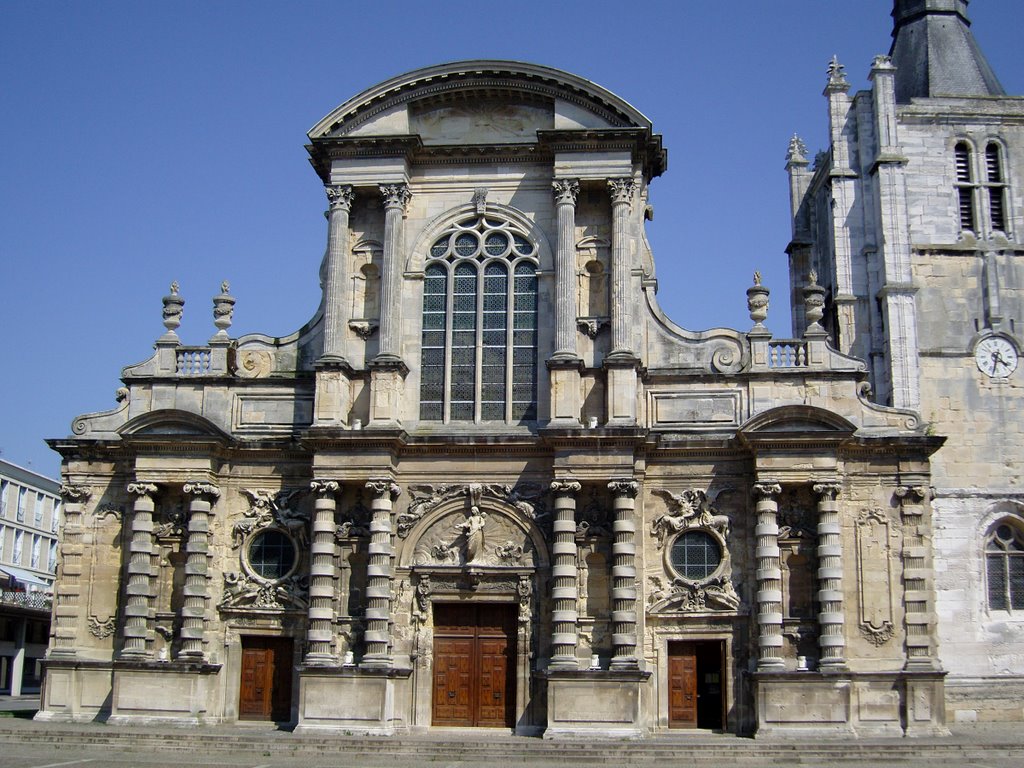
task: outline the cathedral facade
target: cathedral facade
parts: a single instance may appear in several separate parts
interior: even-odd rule
[[[229,335],[234,298],[225,284],[213,301],[216,332],[205,347],[187,347],[176,336],[185,303],[175,284],[163,301],[164,332],[151,359],[123,369],[117,408],[76,418],[69,438],[50,441],[62,456],[65,524],[40,719],[208,723],[254,720],[294,724],[297,730],[390,733],[441,726],[509,728],[552,738],[647,735],[671,728],[704,728],[762,735],[837,733],[909,735],[944,733],[955,670],[958,701],[980,713],[984,672],[956,648],[972,643],[945,613],[994,595],[999,563],[1004,564],[1003,604],[989,604],[978,632],[1013,646],[1019,512],[1006,473],[1012,440],[997,462],[969,418],[976,398],[1013,396],[1020,309],[1013,292],[1014,132],[981,136],[975,96],[900,97],[900,36],[892,58],[875,61],[872,92],[851,97],[837,62],[826,86],[834,139],[812,170],[799,140],[789,150],[795,235],[790,250],[795,338],[775,339],[765,325],[769,296],[757,275],[747,292],[751,328],[692,332],[673,323],[657,305],[654,258],[644,233],[650,184],[666,170],[667,154],[649,120],[621,98],[573,74],[524,63],[476,60],[421,69],[373,86],[331,112],[309,132],[311,161],[325,188],[329,216],[320,308],[292,336]],[[953,312],[936,310],[938,270],[987,269],[999,291],[976,289],[985,311],[961,348],[952,342]],[[914,198],[915,161],[953,175],[961,141],[980,175],[990,140],[999,147],[1003,181],[935,184]],[[897,33],[940,14],[966,26],[965,2],[896,2]],[[961,189],[968,189],[977,223],[992,215],[994,189],[1003,193],[1003,230],[950,231]],[[950,604],[947,557],[979,573]],[[988,95],[980,101],[1011,124],[1021,101]],[[967,314],[972,282],[948,272]],[[947,170],[927,142],[953,142]],[[922,215],[940,234],[921,236],[912,227]],[[969,464],[955,442],[973,438]],[[954,351],[962,358],[958,376],[947,373]]]

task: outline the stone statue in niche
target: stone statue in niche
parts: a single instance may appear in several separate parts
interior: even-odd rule
[[[484,551],[484,529],[486,522],[486,517],[477,505],[471,506],[471,511],[465,522],[458,525],[464,536],[465,560],[466,564],[475,564]]]

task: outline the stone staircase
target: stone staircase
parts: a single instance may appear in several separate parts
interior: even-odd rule
[[[0,722],[0,744],[45,745],[80,755],[103,752],[161,753],[171,757],[176,753],[207,754],[214,765],[217,755],[257,755],[260,762],[330,757],[332,765],[386,766],[393,767],[432,764],[466,764],[551,766],[590,765],[671,765],[692,767],[734,765],[774,765],[799,766],[897,764],[966,766],[977,761],[1007,761],[1007,765],[1024,765],[1024,743],[1014,740],[1010,728],[958,733],[949,738],[834,740],[758,740],[703,732],[661,735],[642,740],[545,741],[539,738],[515,737],[503,731],[436,729],[425,733],[390,737],[371,737],[339,734],[321,735],[232,726],[185,728],[91,724],[69,725],[11,719]]]

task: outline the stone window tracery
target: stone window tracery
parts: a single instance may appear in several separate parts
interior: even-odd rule
[[[425,421],[517,423],[536,419],[537,363],[537,247],[522,233],[516,231],[510,223],[485,216],[477,216],[456,223],[432,243],[425,271],[421,347],[420,419]]]
[[[1019,526],[1008,520],[1004,520],[997,523],[988,537],[985,550],[988,602],[988,609],[1005,611],[1024,610],[1024,535]]]

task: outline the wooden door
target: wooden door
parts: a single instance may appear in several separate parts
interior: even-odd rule
[[[697,659],[695,646],[691,643],[669,643],[669,668],[668,672],[669,694],[669,728],[697,728]]]
[[[254,637],[243,637],[239,713],[239,719],[286,721],[291,719],[291,680],[293,645],[290,638]]]
[[[437,604],[434,611],[434,687],[433,724],[451,726],[512,727],[514,714],[514,671],[515,605],[477,605]]]

